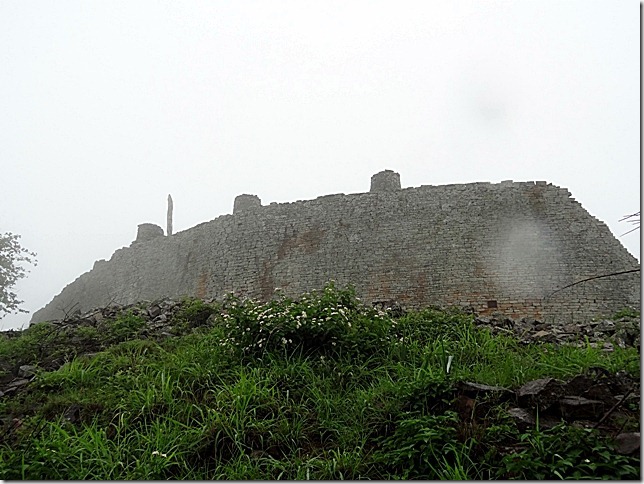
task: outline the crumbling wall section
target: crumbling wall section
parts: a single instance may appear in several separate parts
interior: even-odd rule
[[[123,304],[169,296],[221,297],[228,292],[265,300],[272,298],[276,287],[292,297],[322,287],[330,278],[341,284],[353,284],[363,301],[397,301],[405,306],[456,305],[473,308],[479,314],[503,313],[515,318],[524,316],[567,322],[587,320],[640,304],[640,273],[594,280],[551,294],[559,288],[587,277],[638,268],[638,261],[629,254],[604,223],[591,216],[567,190],[544,182],[475,183],[399,189],[399,175],[388,171],[372,179],[372,191],[366,193],[328,195],[312,200],[262,206],[258,197],[249,194],[237,198],[233,215],[225,215],[169,237],[152,237],[116,251],[109,261],[101,261],[65,288],[51,303],[33,315],[32,322],[60,318],[74,308],[83,311],[113,302]]]

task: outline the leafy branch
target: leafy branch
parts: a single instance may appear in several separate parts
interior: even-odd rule
[[[20,236],[9,232],[5,234],[0,234],[0,319],[6,315],[15,312],[28,312],[18,306],[24,302],[18,299],[16,294],[11,290],[18,280],[25,277],[28,271],[20,264],[24,263],[37,265],[36,254],[22,247],[19,242]]]

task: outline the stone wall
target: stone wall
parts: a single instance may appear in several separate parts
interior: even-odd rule
[[[263,206],[256,195],[240,195],[234,203],[234,212],[168,237],[146,227],[145,234],[129,247],[117,250],[109,261],[96,261],[94,268],[71,283],[45,307],[33,315],[32,322],[62,318],[66,312],[90,309],[112,303],[124,304],[168,296],[220,297],[229,292],[265,300],[271,298],[278,287],[291,297],[321,287],[331,278],[341,285],[352,283],[365,302],[394,300],[409,308],[431,305],[456,305],[473,308],[479,314],[503,313],[511,317],[532,317],[543,320],[584,321],[640,305],[640,272],[589,281],[547,296],[557,289],[587,277],[640,268],[636,259],[622,246],[604,223],[591,216],[565,189],[543,182],[472,183],[400,189],[400,175],[388,170],[373,176],[370,193],[326,195],[313,200]]]

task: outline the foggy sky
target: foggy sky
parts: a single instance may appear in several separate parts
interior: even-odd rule
[[[606,223],[626,248],[639,259],[640,232],[618,237],[632,227],[618,219],[640,209],[640,70],[639,1],[606,1],[355,1],[114,1],[104,2],[0,0],[0,232],[20,233],[23,246],[38,253],[39,265],[15,287],[25,309],[35,312],[99,259],[109,259],[115,250],[132,243],[139,223],[165,224],[167,194],[173,194],[175,233],[232,211],[234,196],[243,193],[257,194],[264,204],[310,199],[326,194],[366,192],[372,175],[387,168],[400,172],[402,187],[456,183],[544,180],[568,188],[590,213]],[[29,320],[30,314],[4,317],[0,329],[20,326]]]

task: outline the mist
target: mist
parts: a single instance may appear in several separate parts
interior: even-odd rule
[[[3,188],[0,192],[0,232],[20,233],[22,245],[38,254],[38,265],[14,288],[28,313],[7,316],[0,320],[2,330],[26,326],[32,312],[44,306],[70,282],[135,239],[138,223],[166,224],[167,194],[173,195],[175,233],[232,211],[234,197],[243,193],[257,194],[264,204],[310,199],[326,194],[367,192],[371,175],[387,168],[400,172],[402,187],[456,183],[544,180],[569,189],[584,208],[604,222],[634,256],[640,258],[640,231],[620,237],[633,226],[618,220],[640,208],[640,3],[632,1],[389,1],[173,2],[165,1],[57,2],[11,0],[0,3],[0,158]],[[521,249],[521,235],[513,243]]]

